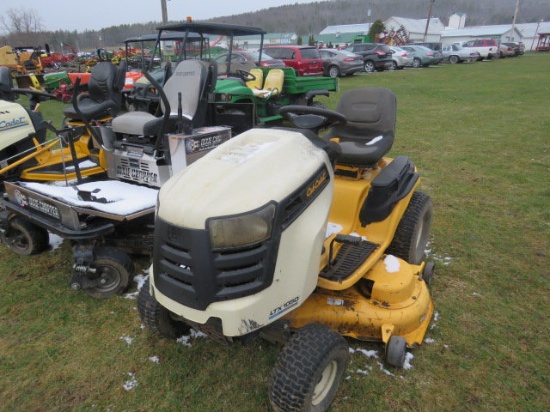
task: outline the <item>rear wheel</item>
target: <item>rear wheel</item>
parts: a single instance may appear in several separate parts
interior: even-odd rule
[[[149,292],[150,286],[150,282],[148,278],[144,283],[138,295],[138,311],[141,319],[145,326],[158,336],[170,339],[175,339],[189,332],[190,328],[187,324],[176,320],[171,316],[171,312],[160,304]]]
[[[376,71],[375,65],[373,61],[367,60],[364,64],[364,68],[365,72],[371,73],[372,72]]]
[[[335,78],[340,76],[340,72],[338,67],[336,66],[330,66],[328,70],[328,73],[330,77]]]
[[[340,334],[321,324],[309,324],[297,331],[287,343],[280,354],[272,374],[269,395],[272,407],[276,411],[308,411],[315,412],[326,411],[335,396],[345,369],[349,354],[349,349],[346,341]]]
[[[95,254],[95,258],[93,265],[96,271],[93,277],[99,284],[94,287],[84,289],[91,297],[98,298],[109,298],[122,293],[129,287],[130,281],[130,275],[134,270],[134,265],[132,260],[126,253],[114,248],[98,248]]]
[[[432,217],[432,203],[429,196],[420,192],[415,192],[412,196],[409,204],[397,228],[393,239],[386,252],[403,259],[412,264],[418,264],[422,261],[428,240]]]
[[[20,218],[13,218],[9,223],[7,242],[8,248],[14,253],[20,255],[29,255],[41,253],[49,247],[49,234],[47,230],[28,221]]]

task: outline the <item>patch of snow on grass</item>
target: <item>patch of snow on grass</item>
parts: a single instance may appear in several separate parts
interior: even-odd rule
[[[130,372],[128,372],[129,379],[124,383],[123,387],[126,391],[130,391],[131,390],[138,386],[138,383],[135,377],[135,374]]]
[[[52,252],[59,248],[62,244],[64,240],[63,238],[56,234],[49,232],[49,238],[50,252]]]
[[[129,347],[133,342],[134,338],[132,338],[128,336],[122,336],[121,335],[120,340],[124,340],[128,345]]]
[[[137,284],[137,288],[136,292],[128,293],[124,295],[124,298],[129,299],[137,299],[138,294],[149,275],[145,275],[139,274],[135,276],[134,275],[133,281]]]
[[[364,355],[368,358],[378,358],[378,351],[374,350],[367,350],[360,348],[356,349],[356,350]]]
[[[412,365],[411,362],[414,357],[414,356],[412,353],[408,352],[406,354],[405,361],[403,365],[403,369],[407,370],[412,369]]]
[[[390,370],[385,369],[384,364],[380,362],[377,362],[377,363],[379,366],[381,371],[387,375],[390,376],[395,376],[394,374],[389,371]]]
[[[189,335],[183,335],[175,341],[185,346],[190,347],[192,346],[190,342],[190,339],[203,338],[208,336],[202,332],[198,331],[194,329],[190,329],[190,331]]]
[[[149,360],[154,363],[159,364],[160,362],[160,358],[157,356],[151,356],[153,357],[149,357]]]

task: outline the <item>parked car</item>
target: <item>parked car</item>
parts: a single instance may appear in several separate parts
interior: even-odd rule
[[[391,51],[390,47],[384,44],[376,43],[360,43],[358,44],[354,44],[345,49],[353,53],[361,55],[363,59],[364,70],[367,72],[382,71],[388,66],[392,65]]]
[[[412,59],[412,67],[416,68],[425,67],[431,65],[440,63],[443,57],[436,57],[435,52],[432,50],[424,46],[412,45],[404,45],[400,47],[407,51],[411,55]]]
[[[325,76],[336,77],[351,75],[363,69],[363,60],[362,56],[345,50],[327,49],[320,49],[319,51],[322,58]]]
[[[469,62],[473,62],[479,60],[479,53],[477,50],[470,48],[466,48],[460,45],[455,43],[456,44],[445,45],[442,49],[442,53],[444,60],[452,64],[458,63]]]
[[[400,47],[395,46],[391,46],[390,48],[392,52],[392,63],[387,67],[391,70],[402,69],[407,66],[412,66],[412,59],[408,52]]]
[[[239,69],[247,71],[256,67],[285,67],[285,62],[279,59],[274,59],[264,52],[262,53],[260,62],[260,51],[241,51],[234,50],[231,54],[231,68],[233,72]],[[224,53],[214,58],[218,65],[218,73],[225,73],[225,68],[229,58],[229,53]]]
[[[285,64],[285,65],[293,68],[298,76],[323,76],[324,72],[322,60],[318,49],[312,46],[298,45],[278,45],[274,46],[265,46],[263,50],[266,54],[275,59],[281,59]]]
[[[436,58],[436,62],[432,63],[433,64],[437,64],[441,63],[444,59],[442,53],[442,43],[438,42],[422,42],[418,43],[413,43],[410,45],[419,46],[423,46],[428,48],[434,51],[434,57]]]
[[[517,42],[519,49],[519,55],[523,55],[525,50],[525,46],[523,42],[519,41],[520,42]]]
[[[514,43],[502,42],[499,46],[499,57],[501,58],[510,57],[514,57],[518,55],[519,55],[519,47],[518,45]]]
[[[479,60],[490,59],[498,57],[499,51],[498,43],[495,39],[487,38],[482,38],[478,39],[474,39],[461,44],[465,47],[475,48],[480,54]]]
[[[442,52],[443,45],[439,42],[419,42],[417,43],[413,43],[410,45],[417,45],[427,47],[435,51]]]

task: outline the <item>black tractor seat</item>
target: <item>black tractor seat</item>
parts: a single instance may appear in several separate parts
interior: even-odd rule
[[[122,95],[122,90],[124,86],[126,70],[126,66],[125,62],[118,68],[110,62],[103,61],[97,63],[92,69],[90,79],[88,83],[88,92],[78,95],[76,103],[78,107],[79,114],[74,106],[67,107],[63,112],[65,117],[73,120],[96,119],[116,114],[121,109]],[[78,89],[73,92],[77,93]]]
[[[358,167],[369,167],[374,165],[386,154],[390,151],[394,141],[396,118],[396,97],[390,90],[383,88],[362,88],[351,90],[342,95],[338,103],[336,111],[346,116],[348,122],[344,125],[337,125],[323,137],[328,140],[338,138],[342,153],[337,160],[337,164]]]

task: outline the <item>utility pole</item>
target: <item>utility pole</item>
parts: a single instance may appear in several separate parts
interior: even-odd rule
[[[167,0],[161,0],[162,21],[163,24],[166,24],[168,21],[167,4]]]
[[[516,0],[516,5],[514,15],[513,17],[512,28],[511,38],[510,41],[514,41],[515,27],[517,17],[519,10],[519,6],[520,0]]]
[[[430,0],[429,11],[424,34],[423,41],[426,42],[427,35],[430,22],[432,14],[432,10],[433,4],[435,1],[436,0]]]
[[[533,39],[530,50],[532,51],[534,46],[535,39],[537,35],[539,29],[540,23],[541,23],[545,20],[541,19],[540,19],[537,24],[537,29],[536,27],[535,33],[533,37]]]

